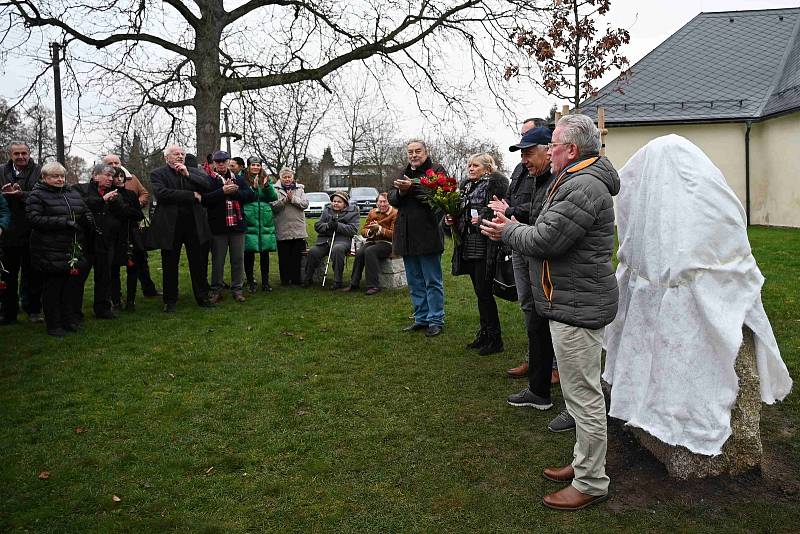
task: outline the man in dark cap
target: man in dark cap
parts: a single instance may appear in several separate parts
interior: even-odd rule
[[[508,370],[509,376],[516,378],[528,377],[529,387],[507,398],[509,405],[546,410],[552,407],[550,391],[551,387],[551,370],[553,359],[553,348],[548,321],[537,313],[535,309],[530,278],[531,262],[535,261],[534,257],[526,256],[515,250],[513,254],[514,269],[519,302],[524,314],[528,340],[528,361],[517,368]],[[496,200],[489,204],[494,210],[525,224],[535,221],[540,211],[548,189],[553,182],[547,147],[553,137],[548,127],[534,127],[534,119],[523,123],[521,140],[509,148],[510,152],[520,151],[521,161],[513,172],[508,201]]]
[[[233,299],[238,302],[244,302],[243,288],[244,276],[244,240],[247,224],[244,216],[243,205],[255,200],[255,194],[244,177],[235,175],[229,166],[230,155],[224,151],[216,151],[212,156],[212,174],[210,178],[211,190],[203,195],[203,204],[207,207],[208,220],[211,231],[211,255],[212,267],[211,290],[211,301],[216,304],[222,297],[224,273],[226,256],[230,253],[231,278],[231,290]]]

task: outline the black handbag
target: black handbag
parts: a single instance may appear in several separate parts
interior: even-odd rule
[[[495,260],[495,271],[492,285],[494,295],[502,299],[513,302],[518,300],[518,298],[515,281],[511,249],[504,246],[498,248]]]

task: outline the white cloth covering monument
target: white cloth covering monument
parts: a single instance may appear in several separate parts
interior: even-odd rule
[[[793,384],[780,354],[760,297],[764,279],[750,250],[743,207],[719,170],[698,147],[680,136],[670,135],[653,140],[635,154],[620,172],[621,191],[617,198],[619,311],[614,322],[607,327],[605,337],[607,356],[603,379],[612,385],[610,415],[644,431],[667,445],[681,446],[696,454],[718,456],[731,433],[731,412],[740,389],[734,367],[743,339],[743,328],[752,330],[761,401],[771,404],[786,397]]]

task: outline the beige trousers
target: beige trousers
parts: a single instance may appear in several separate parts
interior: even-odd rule
[[[555,354],[559,364],[561,386],[567,409],[576,421],[576,443],[574,447],[574,459],[572,463],[575,473],[572,485],[582,493],[590,495],[604,495],[608,493],[609,478],[605,475],[605,464],[607,445],[607,435],[605,402],[600,383],[601,369],[601,353],[604,328],[593,330],[568,325],[551,320],[549,323]]]

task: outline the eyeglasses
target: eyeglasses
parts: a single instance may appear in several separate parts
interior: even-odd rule
[[[551,150],[554,146],[563,145],[571,145],[575,143],[551,143],[553,142],[546,144],[547,150]]]

